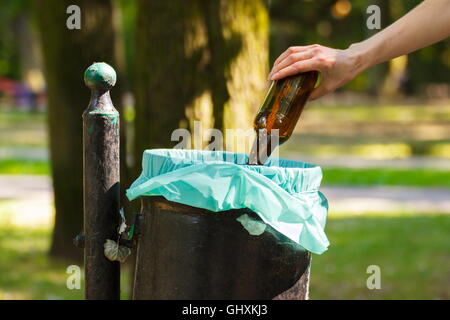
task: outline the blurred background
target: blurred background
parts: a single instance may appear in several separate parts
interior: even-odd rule
[[[72,238],[82,230],[82,113],[89,101],[89,91],[83,84],[83,72],[93,61],[103,61],[112,65],[118,73],[118,81],[112,92],[114,104],[121,113],[122,188],[126,189],[139,174],[142,151],[149,148],[174,147],[169,136],[175,128],[191,128],[193,120],[202,120],[204,126],[219,128],[249,128],[267,87],[266,76],[274,60],[289,46],[315,43],[343,49],[370,36],[376,31],[366,29],[367,7],[376,3],[381,9],[383,28],[419,4],[419,0],[372,1],[322,0],[311,1],[277,0],[266,1],[216,0],[205,1],[91,0],[1,0],[0,9],[0,299],[83,299],[83,290],[66,289],[67,265],[82,264],[82,250],[72,247]],[[320,164],[323,169],[323,191],[330,201],[330,211],[326,231],[332,245],[325,254],[313,257],[310,295],[312,299],[450,299],[450,38],[437,44],[370,69],[336,92],[308,104],[292,138],[279,150],[282,157]],[[381,267],[382,282],[380,291],[366,288],[367,269],[371,264]],[[73,12],[65,10],[73,3],[81,8],[81,29],[68,29],[66,22]],[[129,298],[131,262],[123,271],[122,297]],[[138,208],[124,199],[129,214]]]

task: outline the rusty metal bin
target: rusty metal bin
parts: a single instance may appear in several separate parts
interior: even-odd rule
[[[243,209],[214,212],[170,201],[160,196],[141,197],[143,219],[141,227],[142,234],[138,244],[133,299],[307,299],[309,274],[310,254],[268,225],[264,233],[258,236],[251,236],[235,218],[245,213],[255,219],[260,219],[255,213],[247,209]]]

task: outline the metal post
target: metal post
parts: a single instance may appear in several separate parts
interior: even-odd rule
[[[119,223],[119,179],[120,175],[119,164],[119,113],[114,107],[110,98],[109,89],[116,83],[116,74],[113,68],[105,63],[94,63],[86,71],[84,75],[85,84],[91,89],[91,99],[88,107],[83,114],[83,148],[84,156],[83,160],[84,174],[84,229],[85,241],[84,245],[85,265],[85,287],[86,299],[120,299],[120,267],[119,262],[111,262],[105,257],[103,246],[107,239],[117,240],[117,230]]]

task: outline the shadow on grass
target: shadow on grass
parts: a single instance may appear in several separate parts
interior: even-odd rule
[[[450,215],[418,214],[404,214],[353,216],[340,216],[331,214],[326,230],[331,243],[329,250],[322,255],[314,255],[311,276],[310,297],[314,299],[450,299],[450,275]],[[50,239],[50,231],[21,228],[11,228],[0,225],[0,299],[82,299],[84,295],[83,290],[67,290],[66,285],[66,269],[70,263],[57,262],[49,260],[46,254]],[[367,275],[366,270],[369,265],[378,265],[381,269],[381,290],[369,290],[366,286]],[[126,270],[122,274],[122,298],[128,297],[130,287],[126,277],[130,274]]]
[[[329,251],[320,256],[314,255],[312,265],[310,299],[450,299],[450,215],[436,215],[432,214],[414,215],[400,215],[386,216],[330,217],[326,230],[331,244]],[[368,265],[378,265],[381,269],[381,290],[369,290],[366,285],[367,278],[371,275],[366,272]]]
[[[14,228],[0,226],[0,300],[5,299],[84,299],[84,289],[83,275],[81,281],[81,289],[69,290],[65,284],[69,275],[66,271],[71,262],[55,261],[50,259],[47,255],[48,248],[50,243],[50,234],[49,230],[43,229]],[[129,272],[123,272],[122,287],[122,295],[124,299],[128,297],[129,286],[126,277]]]

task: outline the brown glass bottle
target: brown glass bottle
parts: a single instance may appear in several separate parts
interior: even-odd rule
[[[254,128],[256,132],[256,138],[249,156],[249,164],[255,165],[259,165],[263,164],[275,148],[289,139],[295,127],[307,101],[311,93],[315,86],[318,76],[318,71],[310,71],[272,82],[267,94],[254,120]],[[276,141],[275,133],[274,129],[278,129],[278,141]]]

